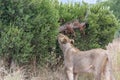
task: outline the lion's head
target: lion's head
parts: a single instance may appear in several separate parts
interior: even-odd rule
[[[69,46],[73,46],[74,40],[72,39],[70,39],[66,36],[60,33],[58,36],[58,42],[60,45],[60,47],[62,50],[68,48]]]
[[[60,45],[63,44],[69,43],[72,44],[74,43],[74,40],[73,39],[69,39],[68,37],[60,33],[58,36],[58,41]]]

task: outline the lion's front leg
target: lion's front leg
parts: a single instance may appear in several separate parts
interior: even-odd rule
[[[73,69],[74,68],[70,67],[66,69],[67,79],[70,80],[74,80]]]

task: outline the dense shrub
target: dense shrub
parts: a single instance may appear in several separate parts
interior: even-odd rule
[[[50,53],[54,52],[56,40],[56,36],[58,33],[58,21],[59,17],[58,10],[55,8],[56,2],[57,1],[51,0],[51,4],[49,1],[50,0],[1,0],[0,3],[0,9],[1,7],[0,14],[0,19],[2,24],[1,27],[1,41],[6,38],[3,38],[7,36],[7,40],[9,40],[5,42],[7,42],[11,44],[3,43],[2,41],[1,44],[2,45],[7,45],[4,49],[10,48],[8,46],[12,44],[10,43],[12,42],[14,46],[15,47],[16,47],[17,44],[22,44],[18,46],[18,47],[22,47],[21,45],[26,45],[28,48],[27,44],[29,44],[29,48],[22,51],[15,52],[14,53],[16,54],[13,54],[13,52],[15,50],[10,49],[13,51],[11,53],[5,53],[6,55],[10,55],[9,54],[13,56],[20,56],[19,54],[23,54],[21,56],[30,56],[31,60],[29,60],[28,59],[30,58],[26,57],[23,58],[19,57],[14,57],[14,61],[16,58],[16,60],[18,59],[20,60],[25,59],[30,62],[32,60],[35,59],[35,61],[39,62],[43,62],[39,64],[45,63],[51,59],[52,59]],[[16,36],[11,35],[15,33],[11,33],[14,32],[14,27],[16,31],[16,27],[17,25],[17,29],[19,33],[17,36],[17,33]],[[11,38],[15,40],[16,40],[16,41],[10,41]],[[20,38],[18,42],[17,39],[17,37],[18,37]],[[21,39],[25,37],[25,41]],[[14,26],[12,28],[12,31],[10,26]],[[4,32],[4,27],[6,27],[5,30]],[[26,43],[27,39],[29,41]],[[1,53],[3,53],[2,51],[1,49]],[[23,63],[25,62],[27,61],[23,61]],[[7,35],[10,35],[10,37],[8,36]],[[26,42],[23,44],[21,43]],[[16,48],[13,49],[15,49],[17,51]],[[30,50],[27,50],[29,49],[30,48]],[[13,38],[15,37],[15,39]],[[10,33],[7,33],[8,32]],[[6,33],[8,34],[5,34]],[[18,35],[21,35],[19,36]],[[32,50],[31,48],[32,47]]]
[[[0,19],[1,23],[0,30],[1,28],[0,35],[1,35],[0,38],[1,43],[0,44],[1,50],[0,54],[6,58],[11,59],[15,61],[20,63],[24,63],[29,62],[30,59],[32,55],[31,56],[33,49],[33,45],[31,45],[31,41],[33,37],[33,34],[30,32],[31,28],[30,24],[27,22],[30,16],[30,12],[29,8],[30,0],[0,0]]]
[[[114,38],[120,38],[120,29],[118,29],[115,33]]]
[[[1,31],[0,46],[0,55],[5,58],[9,59],[11,58],[16,62],[21,63],[25,62],[25,63],[29,61],[32,55],[32,52],[33,48],[30,43],[33,36],[33,35],[29,33],[25,33],[23,29],[21,28],[20,30],[18,27],[11,24],[12,25],[7,26],[3,25],[0,26],[0,29],[2,29]]]
[[[51,2],[48,0],[37,0],[34,2],[32,2],[31,7],[32,7],[31,10],[33,15],[30,21],[29,22],[32,26],[31,32],[32,32],[34,36],[32,40],[32,45],[34,45],[33,55],[36,57],[37,62],[43,63],[50,62],[50,59],[53,59],[51,58],[52,56],[52,52],[54,52],[56,40],[56,36],[58,33],[58,20],[59,18],[58,11],[55,7],[54,0],[52,3],[52,0],[51,1]]]
[[[58,0],[0,0],[0,19],[1,23],[0,28],[0,54],[1,56],[12,57],[12,60],[16,61],[20,63],[33,63],[35,66],[38,62],[41,65],[53,64],[56,63],[56,59],[54,58],[58,57],[59,53],[61,53],[58,43],[56,43],[57,38],[56,37],[58,33],[58,29],[60,25],[64,25],[63,24],[74,19],[79,19],[81,23],[82,22],[86,21],[89,23],[89,27],[86,27],[85,30],[86,35],[82,37],[82,34],[80,34],[79,30],[76,30],[76,36],[78,36],[74,38],[75,40],[75,46],[76,46],[82,50],[86,50],[88,49],[100,47],[104,48],[105,45],[112,40],[114,36],[114,32],[115,32],[118,26],[118,22],[114,15],[113,14],[109,9],[110,8],[106,7],[100,3],[101,4],[97,4],[91,5],[83,2],[82,4],[78,3],[72,4],[73,3],[69,3],[63,4],[58,2]],[[63,22],[60,22],[60,20],[63,20]]]
[[[82,37],[78,29],[76,32],[77,32],[77,37],[75,38],[76,46],[80,48],[81,50],[85,50],[93,48],[102,47],[103,49],[105,45],[109,43],[107,42],[111,42],[114,37],[114,34],[118,27],[118,22],[116,18],[110,10],[109,7],[105,6],[104,5],[103,3],[99,3],[97,4],[91,5],[84,3],[82,5],[78,3],[77,3],[73,5],[71,4],[61,4],[60,7],[59,11],[60,15],[60,16],[63,20],[64,18],[66,22],[71,20],[72,19],[76,19],[76,18],[83,22],[88,22],[89,26],[88,28],[87,26],[85,30],[86,34],[86,35]]]

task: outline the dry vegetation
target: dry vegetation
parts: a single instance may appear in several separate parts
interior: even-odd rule
[[[66,80],[65,75],[64,68],[62,67],[59,68],[55,71],[53,71],[48,68],[41,68],[36,71],[36,74],[38,75],[33,75],[33,72],[30,72],[28,69],[27,71],[28,67],[27,66],[25,67],[20,67],[14,64],[13,63],[9,71],[5,69],[4,64],[3,66],[3,62],[4,61],[0,60],[0,80]],[[110,55],[111,53],[111,57],[113,62],[112,64],[115,66],[113,66],[114,70],[114,75],[115,73],[116,80],[120,80],[120,75],[119,77],[120,73],[120,57],[119,59],[120,55],[120,39],[115,39],[117,40],[113,40],[113,42],[108,44],[108,46],[106,46],[106,47],[108,51]],[[90,76],[91,77],[93,75],[83,75],[85,76],[81,76],[80,79],[80,80],[91,80]],[[88,77],[90,78],[88,79],[87,77]]]
[[[116,80],[120,80],[120,75],[119,77],[120,73],[120,38],[116,39],[114,39],[112,43],[110,43],[106,46],[106,50],[107,49],[109,54],[111,55],[112,63],[113,67]]]

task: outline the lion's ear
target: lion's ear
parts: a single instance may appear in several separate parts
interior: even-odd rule
[[[70,40],[71,44],[74,44],[74,40],[72,39]]]

